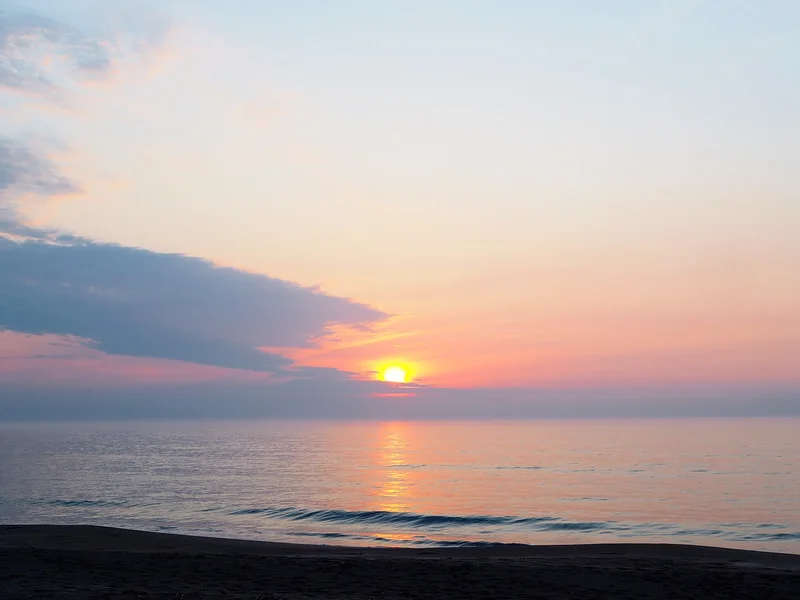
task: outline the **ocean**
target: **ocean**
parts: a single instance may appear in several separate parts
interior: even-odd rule
[[[79,523],[198,535],[292,542],[350,545],[423,546],[510,543],[543,544],[610,542],[671,542],[800,553],[800,419],[678,419],[670,420],[568,420],[505,422],[232,422],[0,423],[0,523]]]

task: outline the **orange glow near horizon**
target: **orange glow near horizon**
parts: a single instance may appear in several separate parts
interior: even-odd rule
[[[375,330],[337,327],[309,348],[261,348],[293,359],[299,367],[338,368],[358,379],[388,382],[382,375],[389,367],[398,366],[407,371],[405,380],[388,384],[400,388],[410,383],[449,388],[502,387],[579,387],[735,383],[798,383],[794,334],[790,328],[766,342],[751,341],[752,334],[719,319],[702,326],[679,317],[654,319],[639,318],[621,323],[618,319],[593,320],[584,316],[567,319],[553,309],[539,317],[517,320],[501,316],[478,325],[478,317],[452,308],[449,315],[439,311],[435,316],[418,316],[390,319]],[[766,335],[781,319],[769,321],[751,323]],[[660,347],[654,349],[652,340],[659,340]]]

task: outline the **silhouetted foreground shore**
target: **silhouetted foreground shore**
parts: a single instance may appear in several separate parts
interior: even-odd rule
[[[285,544],[184,536],[85,526],[0,526],[0,599],[20,598],[85,600],[104,599],[306,599],[519,598],[556,599],[643,598],[654,599],[800,599],[800,556],[681,545],[635,544],[564,546],[509,546],[449,549],[359,548]]]

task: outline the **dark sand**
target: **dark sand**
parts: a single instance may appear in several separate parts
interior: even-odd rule
[[[652,599],[800,599],[800,555],[755,552],[695,546],[654,544],[615,544],[563,546],[508,546],[446,549],[362,548],[283,544],[162,534],[85,526],[0,526],[0,599],[28,598],[85,600],[104,599],[283,599],[523,598],[562,599],[643,598]]]

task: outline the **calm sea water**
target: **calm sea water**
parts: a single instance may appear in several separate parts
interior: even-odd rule
[[[509,542],[537,544],[626,541],[695,543],[800,553],[800,419],[597,421],[551,421],[512,423],[322,423],[253,422],[54,424],[0,424],[0,523],[88,523],[149,530],[256,539],[360,545],[431,545]]]

